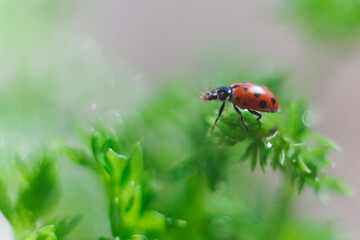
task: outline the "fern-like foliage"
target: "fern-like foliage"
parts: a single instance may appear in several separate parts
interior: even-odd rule
[[[214,135],[214,139],[220,144],[230,146],[237,144],[239,142],[247,142],[246,150],[239,160],[244,161],[250,161],[251,171],[258,165],[264,173],[270,165],[275,170],[280,169],[294,183],[298,184],[298,190],[301,191],[305,185],[310,187],[320,193],[327,189],[330,189],[341,194],[348,194],[349,190],[347,186],[335,177],[324,172],[324,168],[333,166],[333,162],[328,157],[329,151],[338,149],[338,146],[328,139],[312,130],[307,123],[308,112],[305,102],[301,100],[291,102],[282,107],[282,111],[277,113],[264,113],[261,122],[261,128],[258,127],[255,116],[243,110],[244,121],[248,123],[249,130],[245,129],[239,120],[239,116],[235,113],[228,113],[224,115],[219,125],[219,129]]]

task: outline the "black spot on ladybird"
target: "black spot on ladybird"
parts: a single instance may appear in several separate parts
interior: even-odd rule
[[[243,105],[246,106],[248,105],[247,102],[243,102]]]
[[[235,89],[233,88],[237,88],[241,86],[242,85],[235,85],[231,87],[231,88]]]
[[[257,92],[256,93],[255,91],[254,96],[257,97],[261,96],[261,93]]]
[[[271,100],[272,104],[274,105],[276,103],[276,99],[272,97]]]
[[[240,97],[238,96],[236,96],[235,101],[240,101]]]
[[[260,108],[265,108],[267,104],[268,103],[264,100],[261,100],[258,105]]]
[[[247,92],[248,90],[248,88],[244,87],[243,90]]]

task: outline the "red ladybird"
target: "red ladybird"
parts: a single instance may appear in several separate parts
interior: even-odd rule
[[[228,86],[224,86],[208,91],[201,97],[204,101],[217,100],[223,102],[219,110],[218,116],[215,121],[213,125],[212,130],[214,130],[216,124],[222,113],[224,109],[226,100],[231,101],[236,112],[240,115],[242,123],[246,129],[248,129],[243,120],[243,118],[239,108],[246,109],[253,115],[257,116],[257,121],[260,127],[260,120],[262,116],[258,111],[263,112],[274,112],[278,111],[279,107],[278,101],[274,95],[267,87],[254,84],[250,83],[235,83]]]

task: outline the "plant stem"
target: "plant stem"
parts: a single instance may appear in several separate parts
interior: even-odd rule
[[[277,240],[281,231],[282,233],[282,229],[288,218],[289,212],[291,205],[292,197],[295,191],[295,188],[288,177],[284,175],[279,188],[277,195],[273,201],[273,205],[268,217],[267,222],[265,225],[266,226],[259,238],[261,240],[266,240],[270,239]]]

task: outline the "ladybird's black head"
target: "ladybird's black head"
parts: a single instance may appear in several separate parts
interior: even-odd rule
[[[222,87],[220,87],[213,90],[207,91],[203,96],[204,101],[213,100],[217,100],[223,102],[231,98],[232,93],[232,89],[230,87],[224,86]]]
[[[209,90],[211,91],[207,91],[202,97],[202,98],[204,101],[215,100],[217,99],[217,92],[214,90]]]

